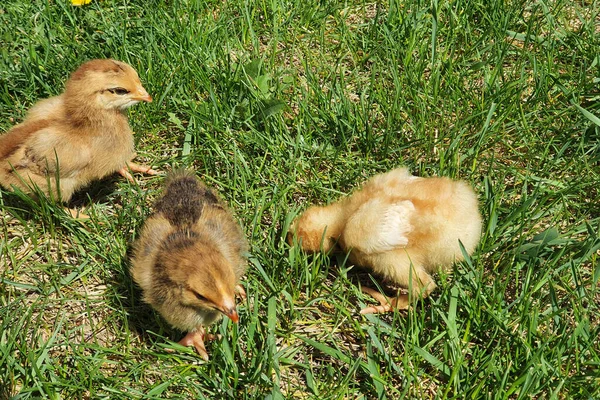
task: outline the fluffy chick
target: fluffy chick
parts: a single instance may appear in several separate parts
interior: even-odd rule
[[[408,289],[412,298],[426,297],[437,287],[430,274],[441,268],[446,269],[455,261],[463,259],[459,240],[468,254],[472,253],[480,239],[482,222],[475,193],[467,183],[442,177],[422,178],[412,176],[405,167],[374,176],[352,195],[325,207],[312,206],[292,224],[288,237],[289,242],[295,234],[301,247],[308,252],[329,251],[337,248],[349,253],[349,260],[354,264],[372,269],[375,273],[396,284]],[[394,308],[408,309],[410,296],[401,294],[391,299],[370,288],[363,287],[363,291],[377,299],[382,304],[362,309],[361,313],[378,313],[390,311]]]
[[[14,186],[30,193],[36,184],[45,194],[58,195],[60,185],[60,199],[67,203],[74,192],[93,181],[118,171],[128,179],[133,180],[127,169],[128,165],[132,171],[156,174],[151,168],[130,163],[135,154],[133,137],[124,110],[141,101],[151,102],[152,98],[143,87],[136,71],[126,63],[109,59],[99,59],[86,62],[73,73],[67,83],[63,94],[40,101],[31,108],[24,122],[16,126],[0,137],[0,185],[8,189]]]
[[[167,178],[165,193],[156,203],[154,213],[146,222],[134,247],[131,271],[133,278],[142,289],[144,301],[153,306],[173,327],[189,332],[179,343],[186,346],[193,345],[204,360],[209,360],[204,344],[206,336],[204,327],[216,321],[224,314],[237,324],[238,318],[234,294],[237,285],[247,266],[244,254],[247,250],[247,244],[240,228],[222,201],[190,172],[177,172]]]

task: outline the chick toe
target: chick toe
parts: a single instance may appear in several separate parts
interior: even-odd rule
[[[371,288],[363,286],[361,289],[363,293],[367,294],[371,296],[376,300],[380,302],[380,305],[367,307],[361,310],[359,314],[369,314],[374,313],[374,314],[390,312],[396,309],[400,310],[404,310],[408,309],[409,304],[409,296],[405,294],[399,294],[396,298],[391,298]]]
[[[77,209],[67,208],[68,209],[64,209],[75,219],[86,220],[90,218],[88,215]]]
[[[181,339],[178,343],[186,347],[190,346],[194,346],[196,350],[201,357],[205,361],[209,361],[209,357],[207,351],[205,347],[204,340],[210,340],[215,337],[212,335],[206,335],[205,328],[201,327],[196,330],[189,332],[185,337]]]
[[[135,163],[129,162],[128,165],[129,169],[134,172],[142,173],[150,175],[157,175],[160,173],[159,172],[155,170],[150,166],[143,165]]]
[[[136,182],[132,175],[129,172],[127,168],[128,167],[122,167],[118,172],[118,173],[129,181],[129,182],[134,183]]]

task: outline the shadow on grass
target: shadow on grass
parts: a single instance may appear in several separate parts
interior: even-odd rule
[[[87,208],[93,205],[107,201],[108,197],[115,192],[117,183],[119,178],[114,175],[101,180],[96,181],[80,190],[76,192],[69,202],[65,204],[48,197],[38,189],[32,194],[24,192],[19,189],[12,191],[0,188],[0,209],[3,209],[22,222],[28,222],[36,218],[44,220],[50,219],[57,223],[62,219],[69,216],[68,212],[64,211],[64,207],[75,209],[80,209]]]
[[[96,203],[100,203],[106,201],[110,195],[115,192],[118,182],[123,179],[118,175],[114,174],[99,181],[94,181],[94,182],[75,193],[67,205],[70,208],[86,208]]]

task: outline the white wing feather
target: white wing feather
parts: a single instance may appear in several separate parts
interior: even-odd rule
[[[378,252],[388,251],[398,247],[404,247],[408,245],[408,235],[412,230],[410,223],[410,215],[414,212],[415,208],[411,201],[406,200],[387,206],[381,222],[381,226],[377,235],[379,246]]]
[[[349,247],[352,247],[369,254],[386,252],[401,247],[406,247],[409,243],[408,235],[414,229],[410,223],[411,215],[416,209],[411,201],[405,200],[392,203],[383,203],[378,199],[374,199],[363,204],[351,218],[345,229],[347,235],[353,238],[352,243],[347,243]],[[350,232],[361,232],[360,238]]]

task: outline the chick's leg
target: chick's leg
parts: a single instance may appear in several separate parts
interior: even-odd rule
[[[435,289],[436,285],[431,276],[424,270],[413,265],[408,255],[404,253],[399,254],[387,253],[389,254],[377,256],[376,264],[378,268],[372,268],[377,272],[387,276],[397,284],[409,289],[411,296],[407,294],[398,294],[395,298],[391,298],[373,289],[366,287],[362,287],[362,291],[379,301],[380,305],[367,307],[361,310],[360,314],[379,313],[383,313],[395,310],[393,309],[404,310],[408,309],[411,302],[419,298],[425,298]],[[383,273],[387,270],[387,274]]]
[[[204,340],[212,340],[217,337],[214,335],[206,334],[205,330],[203,326],[200,326],[194,331],[189,332],[183,339],[181,339],[178,343],[184,346],[194,346],[199,355],[206,361],[208,361],[209,357],[204,344]]]

